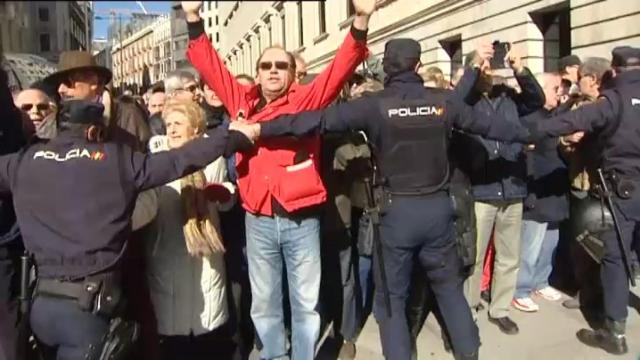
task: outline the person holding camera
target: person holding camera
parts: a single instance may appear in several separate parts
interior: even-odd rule
[[[493,282],[491,288],[491,302],[489,308],[489,320],[500,328],[505,334],[518,334],[518,325],[509,318],[509,310],[515,290],[520,258],[520,239],[523,211],[523,200],[527,195],[525,149],[522,144],[502,141],[490,140],[480,135],[468,135],[464,144],[469,159],[460,165],[470,177],[474,196],[477,231],[477,251],[478,257],[473,274],[466,282],[467,299],[470,306],[477,309],[480,304],[480,283],[484,256],[495,225],[495,236],[494,241],[496,252]],[[474,111],[503,118],[510,122],[520,124],[520,118],[542,108],[545,102],[544,92],[529,69],[524,66],[518,53],[506,43],[494,42],[495,56],[490,60],[482,59],[474,52],[468,54],[465,62],[468,69],[464,72],[472,72],[473,76],[462,78],[456,89],[461,94],[470,94],[466,100],[474,106]],[[521,89],[520,93],[505,84],[503,76],[498,76],[496,70],[507,66],[511,69]],[[475,84],[477,92],[467,91]]]

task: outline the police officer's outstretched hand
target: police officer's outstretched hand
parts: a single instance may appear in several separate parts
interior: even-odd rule
[[[231,156],[235,152],[245,152],[253,149],[254,140],[258,138],[260,127],[256,124],[251,124],[241,121],[232,121],[229,126],[229,137],[224,152],[224,156],[227,157]]]

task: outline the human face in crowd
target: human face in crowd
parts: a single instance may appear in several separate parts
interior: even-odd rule
[[[49,115],[53,112],[51,101],[46,94],[39,90],[33,89],[27,89],[18,94],[15,100],[15,105],[27,115],[33,124],[36,130],[40,128]]]
[[[579,65],[572,65],[574,66],[569,66],[565,67],[565,75],[562,77],[568,80],[573,84],[577,84],[579,80]]]
[[[70,74],[68,78],[61,82],[58,88],[58,92],[63,100],[68,99],[78,99],[94,101],[98,99],[99,95],[102,94],[103,88],[101,84],[99,76],[95,72],[87,71],[75,71]]]
[[[272,101],[287,91],[293,80],[293,74],[291,70],[290,56],[283,49],[275,48],[269,48],[263,54],[258,65],[258,74],[257,79],[263,95],[268,101]]]
[[[560,75],[550,74],[545,74],[543,80],[544,84],[543,89],[545,97],[545,108],[548,110],[555,109],[558,105],[562,94],[561,79]]]
[[[296,68],[296,82],[300,82],[307,74],[307,66],[306,62],[302,59],[298,57],[295,58]]]
[[[158,113],[162,112],[163,109],[165,104],[166,98],[166,96],[164,92],[157,92],[152,94],[149,98],[148,107],[148,109],[150,116],[155,114]]]
[[[595,76],[591,75],[580,74],[578,83],[581,93],[590,97],[595,98],[599,97],[599,84]]]
[[[191,140],[196,137],[197,133],[190,120],[182,112],[175,111],[168,114],[165,118],[166,133],[168,140],[168,145],[170,149],[179,148]]]
[[[188,101],[200,102],[201,96],[200,91],[198,85],[195,80],[188,80],[183,82],[183,88],[173,93],[173,96],[177,99]]]
[[[215,107],[219,107],[223,105],[223,103],[222,102],[213,89],[212,89],[206,84],[204,84],[203,88],[204,98],[205,102],[209,105]]]

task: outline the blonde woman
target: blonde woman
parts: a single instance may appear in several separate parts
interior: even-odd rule
[[[159,206],[158,213],[147,243],[148,267],[148,277],[151,296],[156,314],[161,347],[165,359],[198,359],[229,358],[234,346],[231,341],[227,324],[229,317],[227,305],[224,245],[221,237],[218,211],[230,208],[233,203],[233,197],[224,204],[206,199],[204,190],[207,183],[223,184],[232,195],[233,186],[225,183],[227,176],[224,158],[220,157],[203,170],[169,183],[157,189]],[[167,130],[166,149],[175,149],[204,134],[205,122],[203,111],[196,103],[173,99],[166,106],[162,114]]]

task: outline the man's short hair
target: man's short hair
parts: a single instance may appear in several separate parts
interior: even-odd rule
[[[419,73],[425,83],[433,83],[435,87],[440,88],[445,88],[447,84],[445,80],[444,73],[438,66],[432,66],[425,69],[424,71],[420,71]]]
[[[195,75],[190,72],[181,70],[170,72],[164,80],[164,88],[166,93],[169,94],[179,90],[182,90],[185,83],[189,81],[197,82]]]
[[[589,57],[584,60],[580,66],[579,69],[580,76],[591,76],[595,78],[598,83],[602,83],[604,78],[607,76],[607,73],[611,73],[610,61],[604,58],[600,57]]]

